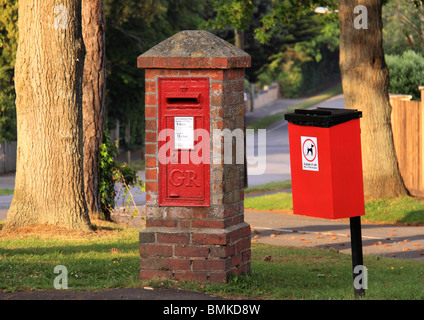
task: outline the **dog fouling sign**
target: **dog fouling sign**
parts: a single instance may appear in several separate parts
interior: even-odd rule
[[[302,169],[304,170],[315,171],[319,171],[318,160],[318,151],[317,138],[315,137],[311,137],[301,136],[302,160]]]

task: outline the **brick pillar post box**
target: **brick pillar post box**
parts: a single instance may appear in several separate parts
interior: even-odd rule
[[[250,271],[250,227],[244,220],[244,162],[235,160],[240,158],[239,143],[243,148],[243,140],[232,138],[244,129],[244,68],[251,66],[250,55],[206,31],[183,31],[157,45],[138,57],[138,68],[145,68],[146,166],[146,227],[140,234],[140,278],[147,279],[158,277],[205,282],[225,282],[230,274],[241,274]],[[221,134],[225,131],[231,135],[228,140]]]

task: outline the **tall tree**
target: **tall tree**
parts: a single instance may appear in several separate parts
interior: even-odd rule
[[[340,33],[340,66],[346,107],[363,111],[363,117],[361,121],[361,129],[364,188],[365,198],[395,197],[407,194],[399,169],[395,152],[391,127],[391,108],[388,95],[388,85],[389,77],[384,57],[382,38],[382,8],[383,0],[339,0],[338,5]],[[257,34],[261,41],[265,41],[280,29],[273,27],[288,24],[298,17],[306,14],[319,5],[327,6],[334,13],[337,6],[335,0],[307,0],[300,2],[296,0],[276,1],[272,11],[263,18],[263,26],[259,28]]]
[[[244,31],[248,29],[249,23],[251,21],[254,7],[252,0],[215,0],[214,5],[217,14],[214,20],[208,21],[207,26],[214,29],[224,29],[229,27],[234,29],[234,40],[235,46],[243,50],[244,48]]]
[[[389,102],[388,89],[389,76],[384,56],[382,29],[382,0],[339,0],[340,31],[340,66],[342,77],[342,83],[346,107],[363,111],[363,117],[361,121],[364,182],[365,196],[369,198],[390,197],[395,197],[407,194],[399,169],[393,141],[393,136],[391,126],[391,107]]]
[[[90,223],[84,193],[83,168],[82,103],[82,82],[84,58],[84,48],[81,29],[81,0],[63,0],[59,6],[56,0],[19,0],[19,38],[15,69],[15,79],[18,145],[15,190],[11,206],[4,227],[4,231],[30,225],[53,225],[78,230],[90,230]]]
[[[105,44],[105,19],[103,5],[103,0],[82,0],[82,29],[83,39],[86,51],[84,66],[83,85],[83,121],[84,143],[84,183],[87,205],[90,216],[105,219],[100,209],[99,190],[99,169],[100,147],[103,139],[105,116],[106,63]]]
[[[384,48],[386,54],[402,54],[406,49],[410,49],[423,55],[424,55],[424,1],[419,1],[401,0],[392,0],[387,2],[383,7],[382,17],[384,26],[383,30],[384,44],[383,42]]]

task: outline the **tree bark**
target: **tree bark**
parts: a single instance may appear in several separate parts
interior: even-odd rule
[[[357,109],[363,111],[363,117],[361,121],[361,135],[364,183],[364,191],[366,199],[385,197],[396,197],[408,194],[399,171],[393,140],[391,125],[391,107],[389,103],[388,88],[389,75],[385,61],[382,43],[382,22],[381,15],[382,5],[381,0],[339,0],[340,33],[340,65],[342,77],[342,83],[346,107],[352,109]],[[359,5],[364,5],[367,9],[367,14],[360,12],[355,13],[354,8]],[[366,23],[357,19],[360,14],[367,19]]]
[[[240,49],[243,50],[244,50],[244,32],[245,31],[236,29],[234,30],[235,36],[235,46]]]
[[[15,77],[18,145],[17,156],[17,166],[14,195],[4,227],[4,231],[25,226],[40,225],[54,225],[76,230],[89,230],[91,226],[85,199],[83,171],[82,98],[82,79],[84,59],[84,48],[81,31],[81,2],[77,0],[63,0],[59,6],[55,0],[19,0],[19,39],[15,69]]]
[[[100,176],[99,171],[100,146],[103,140],[105,114],[106,63],[105,48],[105,18],[102,0],[82,0],[82,31],[84,43],[86,51],[84,67],[83,84],[83,118],[84,140],[84,182],[87,205],[90,216],[98,218],[105,219],[101,212],[99,195],[98,190]]]

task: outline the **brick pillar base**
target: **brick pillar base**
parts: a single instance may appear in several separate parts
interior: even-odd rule
[[[141,265],[140,278],[145,279],[150,279],[154,277],[162,277],[173,278],[177,280],[183,280],[205,282],[227,282],[229,274],[241,274],[250,271],[250,226],[244,222],[226,229],[178,228],[168,228],[154,227],[140,233],[140,245]]]

